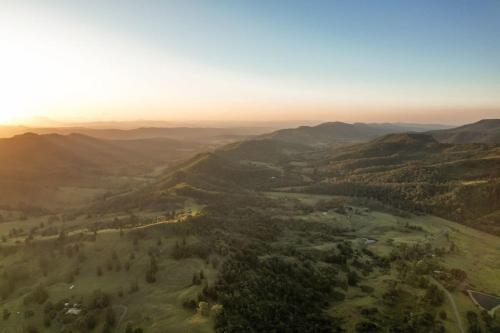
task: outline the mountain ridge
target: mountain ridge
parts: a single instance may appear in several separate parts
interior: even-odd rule
[[[431,131],[427,132],[436,138],[440,142],[461,144],[466,143],[471,143],[475,142],[480,143],[500,143],[500,119],[483,119],[474,123],[463,125],[455,128],[449,129]]]

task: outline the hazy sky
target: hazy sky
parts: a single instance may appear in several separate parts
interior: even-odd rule
[[[294,119],[307,120],[462,122],[488,117],[500,117],[500,0],[338,1],[285,0],[239,1],[112,1],[0,0],[0,122],[19,122],[37,114],[64,121],[157,119],[170,120],[275,120]]]

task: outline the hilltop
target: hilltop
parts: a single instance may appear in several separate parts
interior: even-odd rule
[[[478,143],[500,143],[500,119],[484,119],[474,123],[450,129],[432,131],[427,132],[441,142],[461,144],[477,142]]]
[[[352,124],[341,122],[328,122],[313,126],[303,126],[296,128],[279,130],[263,136],[264,137],[280,141],[320,147],[324,146],[339,145],[349,143],[357,143],[366,141],[385,134],[422,130],[422,127],[410,126],[391,124],[372,124],[356,123]]]

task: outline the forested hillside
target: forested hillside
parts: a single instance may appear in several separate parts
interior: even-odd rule
[[[374,198],[395,207],[408,211],[430,213],[468,224],[481,229],[496,233],[500,233],[500,147],[496,145],[474,144],[461,145],[439,144],[432,137],[421,134],[401,134],[382,137],[369,143],[345,148],[327,154],[319,153],[315,155],[316,162],[309,162],[308,167],[313,169],[313,181],[302,190],[319,193],[339,194],[360,197]],[[291,172],[301,172],[299,168]]]
[[[199,156],[168,172],[163,178],[150,188],[149,193],[171,193],[188,190],[191,195],[207,195],[208,191],[214,191],[273,190],[342,195],[374,199],[396,208],[417,213],[431,213],[495,233],[500,233],[500,146],[493,144],[450,144],[440,143],[429,134],[401,133],[382,136],[369,142],[332,148],[309,147],[296,143],[291,143],[275,139],[251,140],[233,144],[204,155]]]

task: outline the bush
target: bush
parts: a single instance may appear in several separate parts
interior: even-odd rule
[[[356,332],[363,333],[367,333],[378,332],[380,331],[380,327],[377,325],[371,322],[365,321],[360,321],[362,322],[358,322],[355,327],[356,331]]]
[[[39,333],[39,330],[35,327],[31,325],[28,326],[24,328],[24,333]]]
[[[109,295],[99,290],[95,290],[91,298],[89,306],[90,309],[103,309],[109,306],[111,302],[110,297]]]
[[[32,318],[35,314],[33,310],[27,310],[24,313],[25,320],[26,319]]]
[[[196,301],[194,300],[185,300],[183,303],[183,307],[190,310],[195,310],[197,307]]]
[[[373,294],[374,288],[369,286],[363,285],[361,285],[359,286],[361,290],[365,293],[371,294],[372,292]]]

